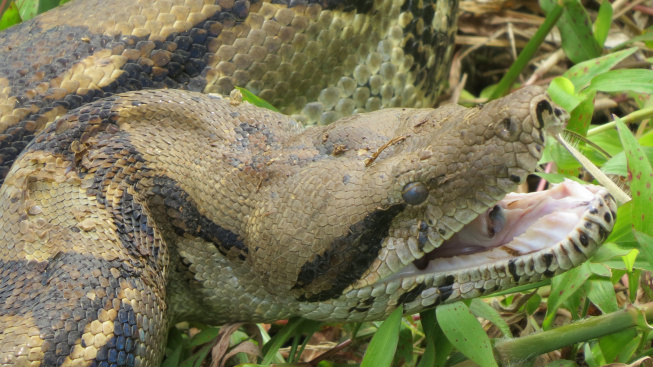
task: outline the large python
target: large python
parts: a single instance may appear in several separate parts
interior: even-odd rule
[[[448,62],[456,2],[425,3],[409,1],[314,2],[180,1],[139,2],[118,0],[69,4],[1,35],[0,169],[3,182],[0,192],[0,364],[9,366],[101,365],[153,366],[161,362],[168,326],[181,319],[208,322],[269,321],[296,316],[335,322],[383,319],[401,304],[408,313],[554,276],[587,259],[613,228],[615,201],[602,188],[566,182],[538,195],[508,194],[535,169],[549,129],[559,129],[568,116],[537,87],[525,88],[511,96],[473,109],[450,105],[436,109],[393,108],[346,117],[330,125],[303,130],[297,122],[328,122],[346,114],[399,105],[424,107],[430,105]],[[246,85],[294,117],[191,91],[228,92],[233,85]]]

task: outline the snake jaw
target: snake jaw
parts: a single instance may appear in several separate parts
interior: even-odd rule
[[[575,264],[589,257],[596,246],[589,250],[589,239],[599,244],[613,227],[615,215],[614,201],[602,188],[595,186],[584,186],[572,181],[568,180],[547,191],[529,194],[509,194],[492,208],[467,225],[440,246],[393,275],[401,277],[420,274],[458,271],[478,266],[487,266],[505,260],[515,259],[522,256],[533,255],[565,246],[562,241],[569,241],[574,251],[570,252],[568,257]],[[599,233],[585,233],[588,227],[598,226]],[[574,236],[583,234],[583,239],[574,240]]]
[[[602,186],[584,185],[568,180],[547,191],[528,194],[509,194],[496,205],[508,213],[496,214],[494,207],[466,226],[436,249],[373,284],[373,289],[400,289],[396,304],[403,304],[406,313],[412,313],[444,303],[486,295],[522,284],[533,283],[559,274],[587,260],[598,248],[612,230],[616,219],[616,201]],[[475,229],[481,229],[481,233],[467,233]],[[548,227],[553,227],[555,233],[547,233]],[[492,234],[492,228],[499,231]]]

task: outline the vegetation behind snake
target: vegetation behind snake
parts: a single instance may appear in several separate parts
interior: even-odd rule
[[[546,130],[560,125],[567,116],[537,87],[473,110],[451,105],[437,110],[390,109],[346,118],[328,126],[302,131],[298,123],[328,123],[347,115],[390,107],[431,107],[449,65],[457,2],[267,2],[227,1],[131,2],[115,1],[72,3],[1,34],[0,77],[0,214],[0,362],[4,365],[155,365],[160,362],[168,325],[175,320],[200,320],[206,322],[269,321],[297,315],[325,321],[358,321],[384,318],[400,304],[410,313],[445,302],[479,295],[555,275],[586,259],[612,228],[615,202],[602,190],[565,184],[551,194],[533,199],[516,198],[497,203],[532,171],[541,154]],[[572,225],[558,237],[539,236],[554,246],[535,248],[530,243],[481,245],[475,233],[471,243],[462,227],[468,223],[481,229],[481,237],[492,239],[511,225],[511,210],[523,204],[565,198],[571,193]],[[290,117],[247,105],[236,105],[191,91],[227,93],[236,85],[245,86],[281,108]]]

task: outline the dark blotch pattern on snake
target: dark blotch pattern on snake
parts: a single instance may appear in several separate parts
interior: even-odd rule
[[[534,169],[544,146],[544,131],[563,123],[567,116],[536,86],[472,110],[450,104],[435,110],[430,108],[449,67],[457,3],[453,1],[274,1],[194,0],[160,1],[90,0],[67,5],[0,34],[0,291],[0,364],[22,366],[96,365],[155,366],[161,362],[169,325],[182,320],[211,323],[272,321],[296,316],[334,322],[381,320],[401,305],[409,313],[556,275],[586,260],[613,227],[615,207],[613,199],[598,187],[576,188],[566,183],[533,201],[578,192],[587,210],[559,215],[575,216],[568,231],[541,244],[493,241],[521,225],[508,222],[510,207],[527,207],[531,199],[505,196]],[[280,108],[283,114],[198,92],[230,93],[234,86],[245,86]],[[325,124],[341,119],[329,125],[304,129],[300,123]]]

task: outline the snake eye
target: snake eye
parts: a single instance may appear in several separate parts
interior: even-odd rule
[[[424,202],[428,198],[429,192],[425,184],[421,182],[410,182],[404,186],[402,192],[402,196],[405,202],[411,205],[418,205]]]

